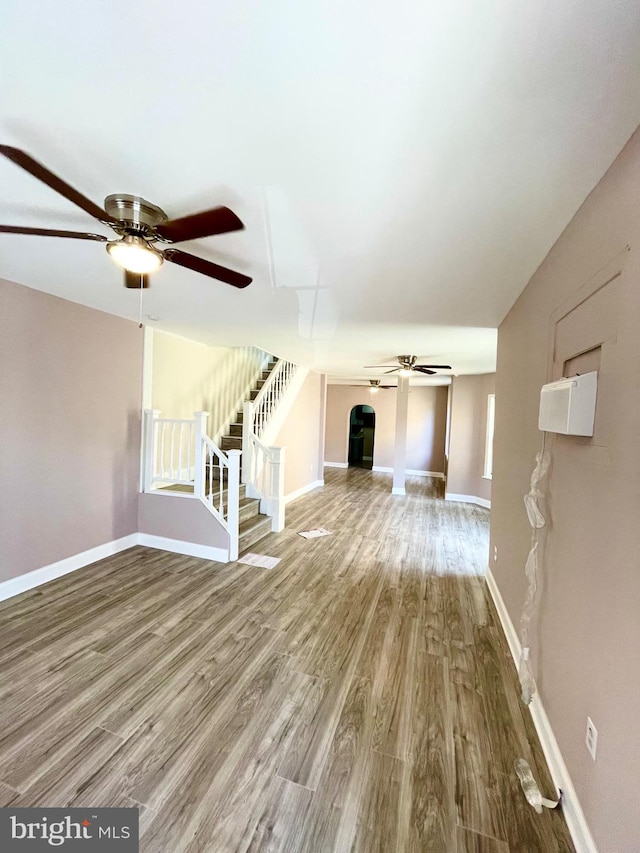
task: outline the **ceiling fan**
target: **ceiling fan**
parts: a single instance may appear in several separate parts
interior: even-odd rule
[[[376,393],[380,390],[386,390],[398,387],[395,385],[382,385],[381,380],[377,379],[369,379],[369,389],[372,394]],[[367,386],[363,386],[360,382],[360,384],[352,384],[348,387],[363,388],[367,389]]]
[[[397,359],[399,366],[386,371],[385,374],[396,372],[400,372],[400,376],[408,376],[413,372],[418,372],[429,375],[434,375],[439,370],[448,370],[453,369],[448,365],[431,365],[417,364],[417,356],[413,355],[398,355]],[[390,365],[375,365],[373,366],[365,366],[365,369],[388,367]]]
[[[148,288],[149,274],[158,268],[165,260],[239,288],[246,288],[253,280],[248,276],[174,248],[159,249],[154,244],[158,242],[170,244],[244,229],[243,223],[229,208],[222,206],[176,219],[169,219],[162,209],[141,197],[122,193],[107,196],[101,208],[54,174],[24,151],[10,146],[0,145],[1,154],[102,223],[112,228],[118,236],[113,241],[100,234],[63,230],[0,225],[0,232],[98,241],[106,243],[107,252],[125,271],[124,285],[129,288]]]

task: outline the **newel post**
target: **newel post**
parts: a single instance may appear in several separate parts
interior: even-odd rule
[[[154,427],[155,422],[160,414],[160,410],[144,409],[145,427],[144,449],[143,466],[143,491],[146,493],[151,491],[155,471],[154,471],[157,454],[157,433]]]
[[[272,508],[272,532],[279,532],[283,530],[285,525],[284,479],[284,473],[285,447],[271,447],[271,493],[269,496]]]
[[[201,411],[194,413],[195,428],[194,433],[194,495],[205,498],[205,480],[203,447],[203,438],[206,434],[206,426],[209,413]]]
[[[247,484],[253,484],[254,480],[253,475],[254,460],[253,459],[253,447],[250,437],[253,430],[253,406],[252,401],[244,401],[243,406],[242,447],[243,464],[242,469],[242,483]]]
[[[240,459],[242,454],[240,450],[235,449],[231,449],[227,451],[228,461],[228,487],[227,522],[229,537],[229,560],[234,561],[238,559],[239,541],[239,498],[240,476]]]

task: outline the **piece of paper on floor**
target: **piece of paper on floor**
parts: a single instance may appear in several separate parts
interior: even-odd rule
[[[272,557],[253,553],[248,553],[238,558],[238,562],[268,569],[272,569],[279,563],[281,558]]]
[[[307,539],[311,539],[329,535],[331,535],[331,532],[323,528],[317,528],[305,531],[297,533],[302,537]]]

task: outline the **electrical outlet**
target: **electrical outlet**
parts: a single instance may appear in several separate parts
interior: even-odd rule
[[[598,733],[594,724],[590,717],[587,717],[586,737],[585,740],[587,748],[593,760],[596,760]]]
[[[496,562],[498,558],[498,549],[497,545],[494,545],[493,554],[493,558],[495,563]]]

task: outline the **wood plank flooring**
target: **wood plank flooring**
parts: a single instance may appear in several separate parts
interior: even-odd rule
[[[549,796],[554,792],[527,709],[519,703],[517,678],[482,575],[487,562],[488,512],[473,505],[442,502],[436,480],[409,478],[406,497],[390,496],[391,476],[360,469],[326,469],[326,487],[289,505],[286,530],[266,537],[255,550],[282,558],[272,571],[234,563],[227,566],[137,547],[0,604],[0,806],[138,806],[144,853],[348,853],[485,853],[573,851],[561,812],[535,813],[525,802],[512,766],[518,756],[526,757]],[[304,541],[297,532],[318,525],[334,531],[330,537]]]

